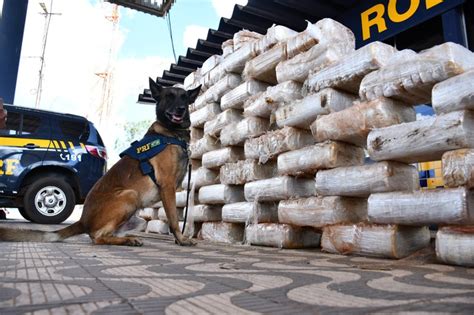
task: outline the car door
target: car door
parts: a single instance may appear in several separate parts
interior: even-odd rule
[[[18,191],[22,177],[32,169],[42,164],[44,156],[50,145],[50,136],[49,117],[32,112],[9,109],[7,118],[6,127],[0,131],[0,191],[7,193],[15,193]]]

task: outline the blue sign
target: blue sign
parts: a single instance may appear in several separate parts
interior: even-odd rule
[[[399,33],[445,12],[464,3],[465,0],[378,0],[376,1],[362,1],[362,3],[344,14],[337,19],[351,29],[354,33],[358,47],[363,46],[374,41],[387,39]]]

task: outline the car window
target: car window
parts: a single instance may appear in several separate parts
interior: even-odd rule
[[[40,126],[41,121],[40,117],[32,115],[27,114],[23,114],[23,121],[22,125],[21,134],[24,135],[33,134],[37,132]]]
[[[8,112],[7,118],[6,125],[5,129],[0,129],[0,134],[5,135],[20,135],[21,125],[21,116],[19,113],[13,112]]]
[[[60,119],[59,124],[62,134],[66,137],[70,139],[76,139],[81,140],[85,137],[87,138],[88,134],[88,130],[86,121],[61,120]]]

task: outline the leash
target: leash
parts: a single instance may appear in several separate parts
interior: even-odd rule
[[[188,168],[188,177],[187,190],[186,203],[184,219],[182,230],[181,232],[184,233],[185,228],[187,220],[187,216],[189,204],[190,189],[191,177],[192,166],[190,162]]]

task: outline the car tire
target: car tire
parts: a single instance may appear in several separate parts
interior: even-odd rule
[[[26,212],[24,207],[18,207],[18,210],[21,216],[25,219],[31,221],[31,219]]]
[[[46,177],[37,179],[27,186],[24,196],[24,211],[29,220],[36,223],[47,224],[59,224],[68,218],[71,214],[75,206],[75,195],[73,190],[64,177],[60,175],[49,175]]]

